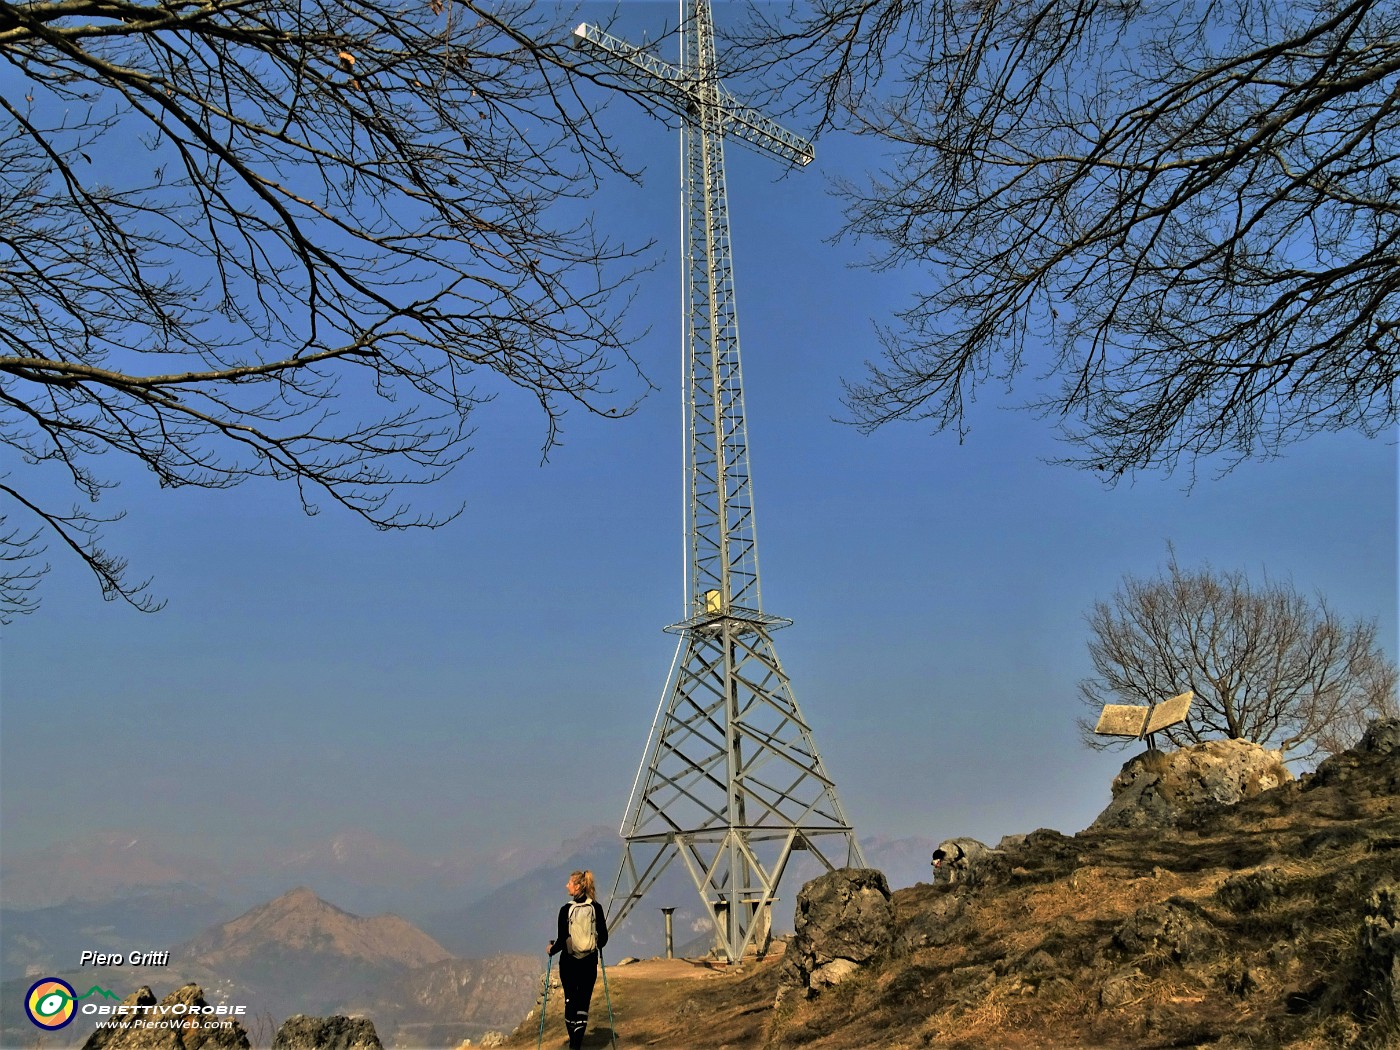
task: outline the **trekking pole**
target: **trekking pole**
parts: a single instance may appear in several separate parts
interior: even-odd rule
[[[550,984],[550,976],[552,968],[552,954],[547,956],[548,960],[544,986],[543,996],[541,1004],[541,1012],[539,1030],[537,1041],[537,1050],[542,1047],[543,1030],[545,1022],[545,1017],[547,1006],[548,992]]]
[[[601,949],[598,950],[600,968],[602,972],[605,991],[605,997],[608,1007],[610,1028],[613,1050],[616,1050],[617,1044],[617,1036],[611,1003],[606,972]]]

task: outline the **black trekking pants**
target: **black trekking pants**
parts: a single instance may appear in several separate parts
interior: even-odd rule
[[[560,976],[564,997],[564,1012],[565,1024],[571,1047],[581,1047],[584,1034],[587,1027],[591,996],[597,979],[598,952],[592,952],[581,958],[575,958],[567,949],[560,953]]]

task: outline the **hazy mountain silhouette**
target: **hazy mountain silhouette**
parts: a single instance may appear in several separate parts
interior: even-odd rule
[[[153,890],[191,890],[217,897],[226,897],[226,875],[216,863],[172,849],[150,835],[111,829],[25,853],[8,853],[0,865],[0,903],[7,909],[31,910],[76,901],[99,903],[147,894]]]
[[[51,974],[77,967],[83,950],[126,954],[139,946],[144,950],[160,950],[189,939],[213,923],[236,915],[237,909],[195,887],[183,886],[149,890],[130,897],[103,903],[74,902],[31,910],[0,909],[0,979]]]

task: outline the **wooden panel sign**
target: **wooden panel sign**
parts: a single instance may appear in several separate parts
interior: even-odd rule
[[[1104,706],[1102,713],[1094,731],[1096,735],[1110,735],[1137,738],[1141,736],[1150,711],[1148,707],[1132,705],[1116,705],[1110,704]]]
[[[1194,692],[1188,691],[1154,706],[1143,730],[1144,734],[1151,734],[1185,721],[1188,715],[1190,706],[1194,698]]]

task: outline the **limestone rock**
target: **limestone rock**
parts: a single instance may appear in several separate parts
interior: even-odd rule
[[[946,946],[967,931],[969,924],[966,899],[960,895],[946,894],[928,906],[920,909],[900,931],[896,943],[897,950],[906,953],[923,948]]]
[[[877,870],[844,868],[828,873],[806,884],[797,896],[794,934],[784,956],[781,996],[786,989],[798,990],[811,997],[823,987],[841,982],[890,947],[894,936],[894,915],[890,890],[884,874]]]
[[[1329,758],[1320,763],[1316,771],[1305,779],[1302,786],[1304,791],[1344,784],[1352,795],[1383,795],[1400,793],[1400,719],[1379,719],[1373,721],[1355,748]]]
[[[967,837],[959,837],[942,841],[932,852],[931,860],[935,881],[960,882],[975,884],[982,881],[985,870],[995,858],[1000,858],[1000,854],[978,840]]]
[[[1237,914],[1246,914],[1264,909],[1283,898],[1286,888],[1286,879],[1277,868],[1267,867],[1255,871],[1230,876],[1216,893],[1216,898],[1227,908]]]
[[[1217,944],[1219,939],[1213,926],[1203,918],[1175,903],[1169,902],[1147,905],[1140,909],[1114,933],[1113,944],[1132,956],[1164,954],[1179,962],[1198,956]]]
[[[824,987],[832,986],[839,983],[860,968],[853,960],[839,958],[814,969],[809,976],[809,988],[814,993]]]
[[[1097,829],[1175,826],[1193,810],[1204,807],[1229,806],[1293,780],[1279,753],[1244,740],[1212,740],[1173,752],[1147,751],[1127,761],[1112,784],[1113,800],[1090,827]]]
[[[1357,998],[1376,1014],[1375,1020],[1386,1034],[1400,1037],[1400,884],[1387,883],[1376,887],[1367,900],[1360,936],[1360,973],[1361,995]]]
[[[167,1048],[180,1048],[178,1037],[167,1029],[143,1029],[123,1028],[97,1028],[83,1044],[82,1050],[163,1050]],[[159,1004],[150,986],[143,986],[123,1000],[118,1008],[117,1019],[142,1017],[150,1014],[151,1009]]]
[[[273,1043],[273,1050],[384,1050],[372,1021],[366,1018],[351,1018],[342,1016],[316,1017],[297,1015],[286,1020],[279,1029]]]
[[[209,1007],[198,984],[187,984],[171,992],[158,1002],[150,988],[144,985],[123,1001],[114,1020],[145,1021],[139,1026],[134,1024],[95,1030],[83,1044],[83,1050],[249,1050],[250,1045],[246,1032],[236,1018],[203,1013]]]
[[[1100,986],[1098,1001],[1102,1007],[1110,1010],[1127,1005],[1140,997],[1147,982],[1142,973],[1132,966],[1109,975]]]
[[[1066,876],[1075,868],[1082,865],[1083,844],[1055,829],[1041,828],[1019,837],[1019,841],[1005,839],[989,860],[997,860],[997,865],[985,865],[983,874],[989,883],[1013,878],[1019,881],[1045,882]],[[996,870],[1004,867],[1005,871]]]

